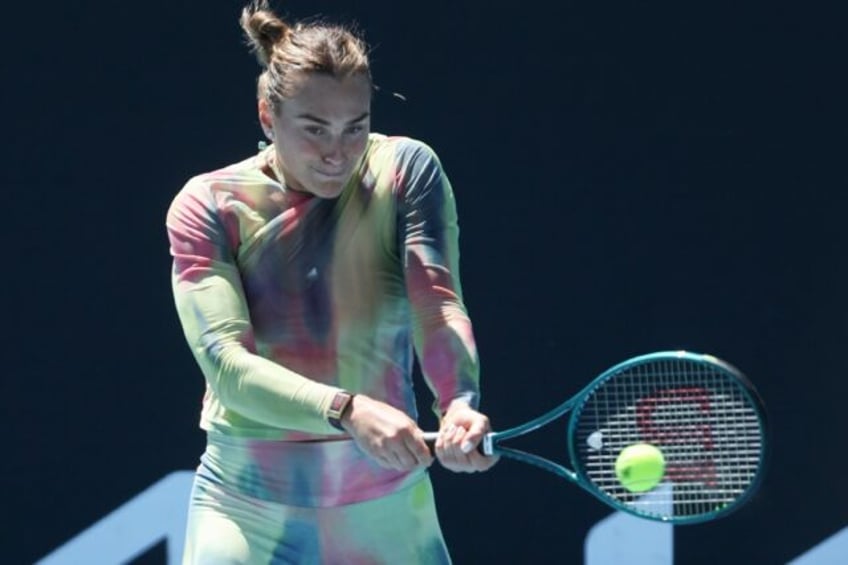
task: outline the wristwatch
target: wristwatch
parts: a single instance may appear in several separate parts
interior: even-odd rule
[[[329,407],[327,414],[327,421],[335,428],[343,431],[344,429],[341,422],[343,416],[349,407],[354,396],[352,393],[345,391],[338,391],[335,395]]]

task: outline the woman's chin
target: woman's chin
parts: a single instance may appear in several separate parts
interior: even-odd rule
[[[316,180],[307,190],[317,197],[328,199],[337,198],[343,191],[347,182],[348,178],[339,178],[337,179],[324,179]]]

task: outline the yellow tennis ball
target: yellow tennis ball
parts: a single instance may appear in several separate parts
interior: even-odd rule
[[[652,489],[658,485],[663,477],[665,469],[665,460],[661,451],[653,445],[645,443],[629,445],[619,455],[615,464],[616,475],[623,486],[630,492],[644,492]]]

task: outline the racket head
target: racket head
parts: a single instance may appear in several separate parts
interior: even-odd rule
[[[752,384],[738,369],[712,356],[682,351],[666,351],[634,357],[607,370],[580,393],[569,418],[569,452],[578,484],[615,508],[645,518],[678,524],[697,523],[718,518],[733,512],[753,494],[762,480],[766,450],[766,416],[763,402]],[[660,484],[646,492],[630,492],[619,481],[615,471],[616,460],[624,447],[646,442],[660,449],[665,460],[665,471]]]

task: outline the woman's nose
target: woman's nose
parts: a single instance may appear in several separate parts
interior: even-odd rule
[[[330,142],[323,152],[322,157],[323,161],[332,165],[341,165],[344,161],[344,153],[342,145],[340,141],[335,140]]]
[[[337,166],[343,164],[344,160],[341,154],[333,154],[331,155],[326,155],[323,157],[323,161],[328,164]]]

